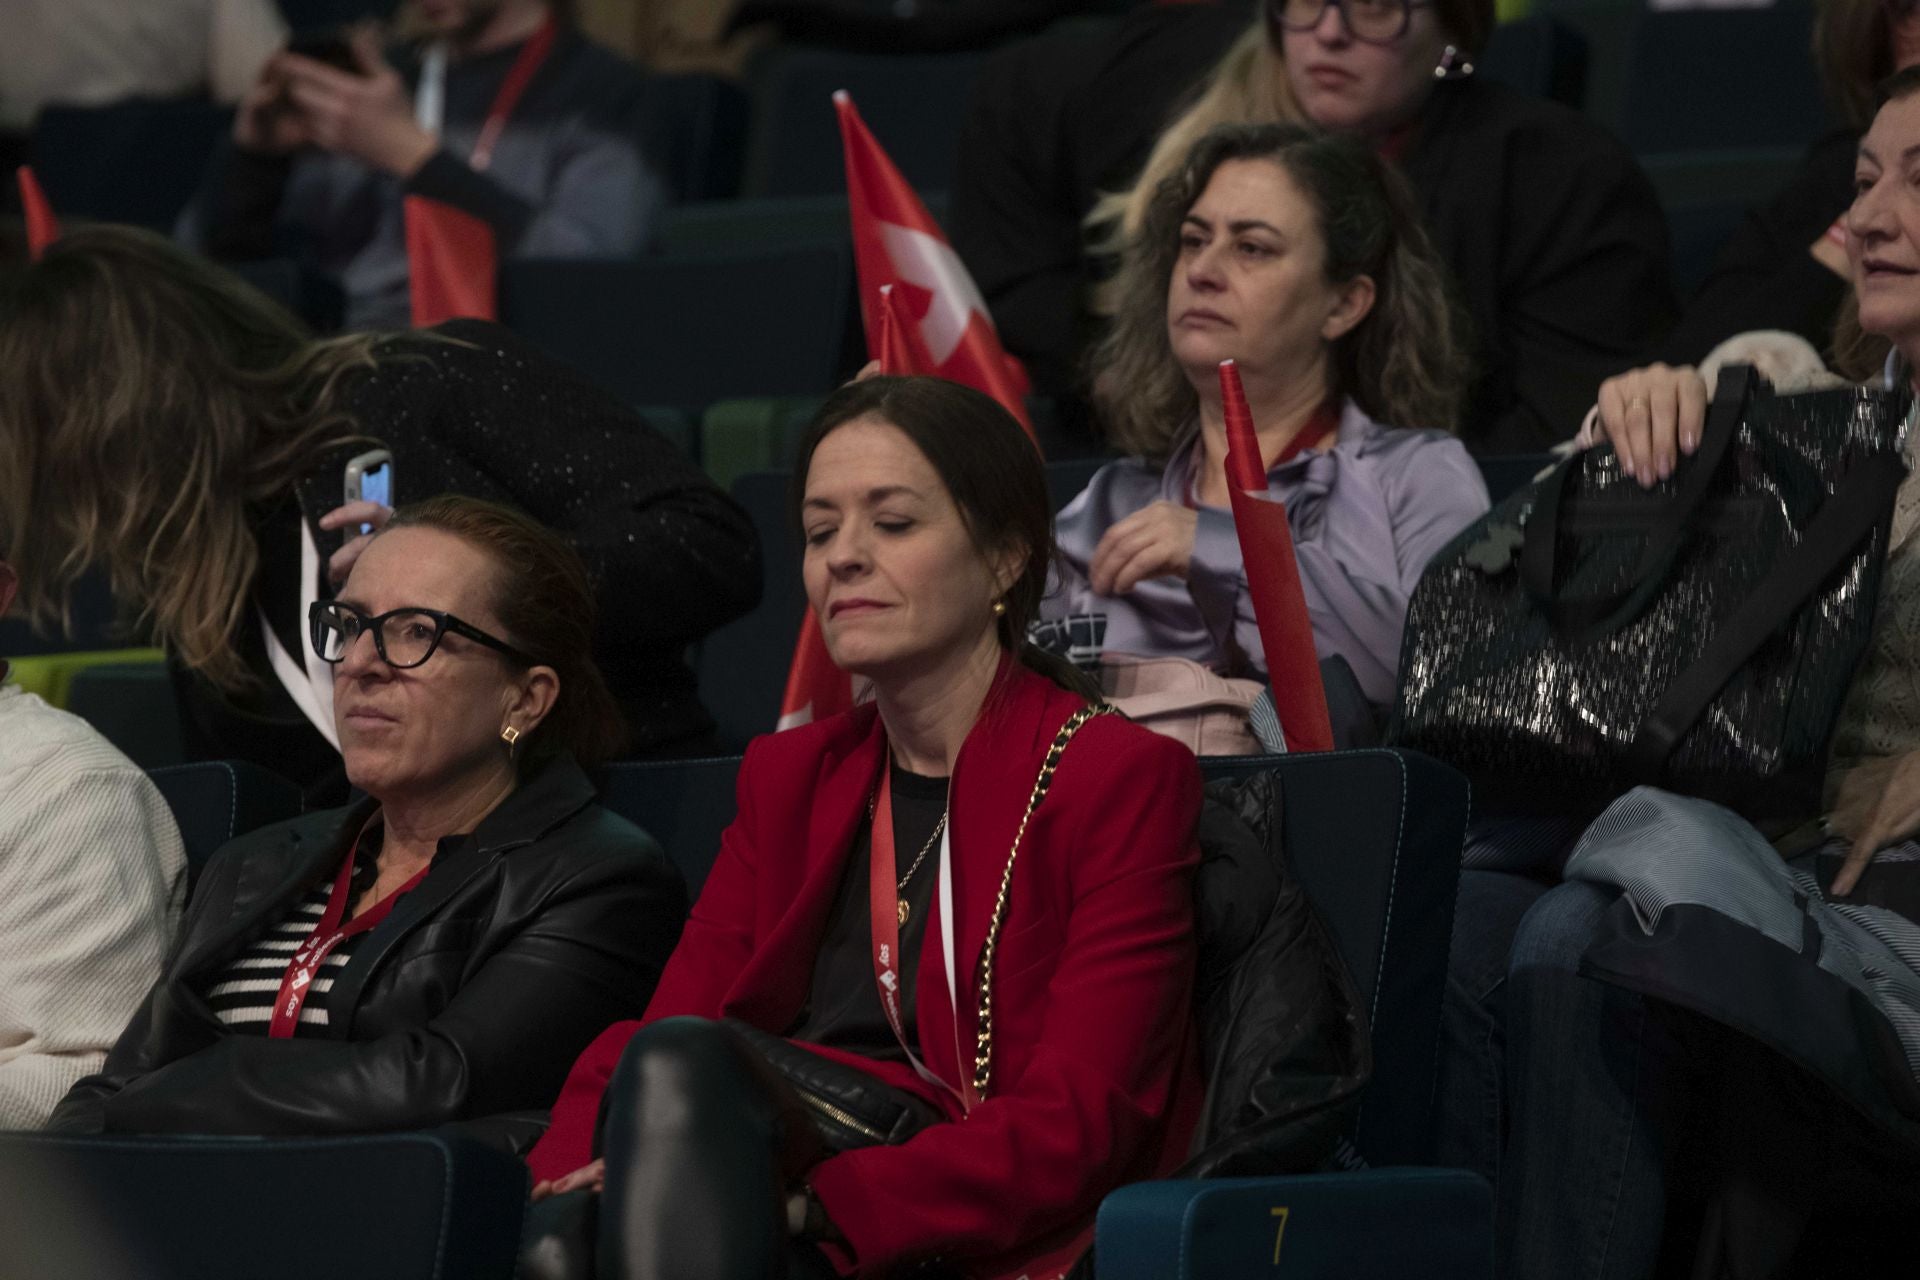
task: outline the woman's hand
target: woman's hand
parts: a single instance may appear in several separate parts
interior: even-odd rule
[[[1706,385],[1694,368],[1657,364],[1608,379],[1601,385],[1598,403],[1601,425],[1619,457],[1623,471],[1646,488],[1671,475],[1680,453],[1692,454],[1699,446],[1707,405]]]
[[[536,1203],[552,1196],[582,1189],[598,1193],[603,1192],[605,1176],[605,1159],[596,1159],[591,1163],[557,1179],[537,1182],[531,1190],[530,1200]]]
[[[1847,896],[1878,851],[1920,833],[1920,751],[1901,756],[1868,761],[1850,770],[1843,779],[1829,823],[1834,832],[1850,841],[1851,847],[1839,872],[1835,875],[1830,891],[1833,896]]]
[[[349,39],[360,73],[345,72],[316,60],[288,52],[276,60],[287,80],[287,95],[300,112],[314,144],[326,150],[355,157],[371,167],[402,178],[409,177],[437,150],[437,139],[415,122],[412,103],[402,78],[381,54],[377,34],[361,27]]]
[[[233,122],[232,135],[235,146],[241,151],[266,155],[285,155],[311,144],[312,138],[303,115],[293,107],[287,95],[289,79],[280,64],[284,53],[269,59],[254,83],[240,99]]]
[[[384,527],[392,517],[392,508],[366,499],[344,504],[322,515],[317,523],[323,531],[371,524],[373,532],[363,533],[351,538],[329,558],[327,571],[329,583],[337,589],[346,579],[375,532]]]
[[[1095,593],[1104,596],[1123,596],[1146,578],[1168,576],[1184,579],[1187,575],[1197,534],[1198,512],[1181,505],[1160,499],[1116,523],[1102,536],[1089,565],[1090,586]]]

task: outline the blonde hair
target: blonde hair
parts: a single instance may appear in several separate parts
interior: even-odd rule
[[[19,569],[25,613],[39,624],[66,623],[71,589],[89,567],[104,566],[116,599],[139,607],[139,620],[186,664],[231,693],[253,682],[235,641],[260,560],[250,518],[291,494],[296,480],[328,449],[358,438],[355,420],[339,406],[341,383],[351,372],[374,367],[375,334],[315,341],[295,318],[257,291],[149,231],[96,225],[71,230],[36,262],[0,282],[0,552]]]
[[[1167,328],[1167,300],[1184,218],[1222,163],[1261,159],[1280,166],[1307,199],[1324,247],[1326,280],[1337,285],[1365,275],[1375,283],[1375,304],[1358,325],[1334,343],[1330,362],[1334,393],[1349,396],[1374,420],[1397,426],[1455,429],[1470,377],[1465,318],[1403,178],[1371,149],[1349,139],[1290,125],[1224,125],[1203,136],[1181,170],[1161,183],[1139,232],[1128,245],[1113,283],[1121,304],[1108,333],[1092,354],[1093,398],[1112,440],[1127,452],[1161,462],[1198,409],[1198,395],[1172,351]]]

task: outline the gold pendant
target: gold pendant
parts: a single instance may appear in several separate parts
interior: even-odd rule
[[[903,928],[906,924],[910,914],[910,907],[908,901],[904,898],[898,898],[897,903],[898,922]]]

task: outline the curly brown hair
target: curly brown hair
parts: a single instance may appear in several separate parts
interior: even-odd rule
[[[1185,164],[1157,189],[1141,231],[1129,242],[1114,283],[1120,310],[1091,359],[1093,398],[1112,441],[1128,452],[1161,462],[1198,409],[1198,394],[1172,353],[1165,316],[1183,219],[1224,162],[1263,159],[1279,165],[1308,199],[1324,243],[1327,280],[1340,285],[1364,275],[1375,282],[1375,303],[1365,318],[1333,346],[1334,392],[1350,397],[1374,420],[1399,426],[1455,429],[1470,378],[1465,317],[1404,180],[1364,144],[1296,125],[1240,125],[1217,126],[1195,145]]]

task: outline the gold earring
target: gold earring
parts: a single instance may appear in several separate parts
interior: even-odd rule
[[[995,600],[992,609],[994,616],[999,617],[1004,616],[1007,611],[1007,607],[1003,600]]]
[[[515,747],[521,735],[517,728],[509,724],[503,728],[500,734],[501,740],[506,743],[510,750]]]

